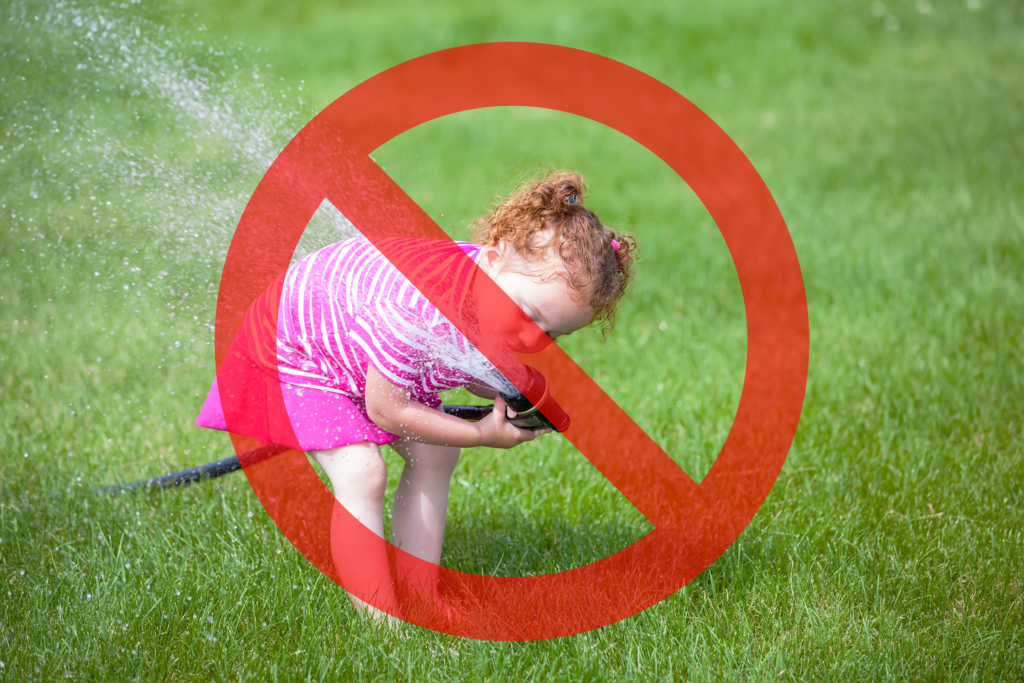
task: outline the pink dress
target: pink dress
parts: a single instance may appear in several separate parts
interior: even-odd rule
[[[273,286],[254,302],[220,372],[243,373],[245,389],[224,402],[216,379],[195,424],[227,431],[226,411],[232,415],[232,430],[258,439],[264,444],[279,443],[307,451],[329,449],[364,441],[385,444],[400,438],[377,427],[367,415],[364,397],[369,365],[392,383],[409,389],[411,398],[435,409],[440,406],[439,392],[470,384],[476,377],[447,363],[477,353],[464,336],[365,238],[353,238],[328,246],[292,265],[285,274],[279,302],[275,302]],[[265,383],[279,383],[287,414],[297,443],[292,442],[286,426],[274,423],[266,404],[274,392]],[[273,355],[267,311],[277,303],[276,358],[267,357]],[[462,242],[456,244],[475,262],[479,246]],[[417,243],[417,255],[429,262],[431,250]],[[469,279],[464,271],[459,282],[464,286]],[[442,271],[446,264],[439,260],[436,267]]]

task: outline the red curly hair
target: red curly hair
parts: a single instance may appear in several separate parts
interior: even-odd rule
[[[564,263],[565,273],[555,273],[551,277],[564,277],[572,290],[596,312],[594,323],[604,334],[614,328],[616,307],[634,276],[634,260],[638,249],[635,237],[607,228],[593,211],[582,205],[588,191],[581,175],[573,171],[550,171],[538,179],[522,183],[508,196],[498,201],[486,215],[473,221],[474,242],[487,246],[496,246],[504,240],[526,262],[538,262],[554,249]]]

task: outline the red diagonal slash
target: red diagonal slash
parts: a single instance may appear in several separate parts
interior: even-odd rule
[[[656,528],[645,537],[609,557],[569,571],[534,577],[489,577],[441,569],[441,590],[455,607],[454,614],[441,614],[429,587],[410,596],[400,609],[354,587],[381,583],[359,560],[387,548],[398,576],[420,576],[426,564],[378,538],[334,501],[303,455],[294,451],[262,463],[243,463],[252,486],[282,531],[322,571],[366,600],[420,625],[471,638],[523,640],[563,636],[607,625],[649,607],[685,585],[724,552],[754,516],[777,478],[795,433],[803,403],[808,363],[808,324],[805,291],[795,251],[781,214],[756,170],[726,134],[687,99],[644,73],[597,55],[551,44],[499,43],[454,48],[417,58],[376,75],[339,98],[310,122],[275,160],[247,206],[228,252],[218,301],[217,354],[222,402],[244,390],[242,380],[221,366],[250,303],[286,269],[303,229],[326,197],[513,382],[516,362],[500,355],[497,343],[477,329],[461,290],[454,294],[445,269],[429,268],[416,247],[444,251],[453,273],[476,269],[452,241],[368,156],[375,148],[418,124],[456,112],[492,106],[534,106],[572,113],[606,124],[644,145],[674,169],[700,197],[724,236],[738,272],[746,309],[748,350],[743,391],[734,424],[716,462],[699,487],[555,344],[523,359],[547,376],[554,396],[573,419],[565,435]],[[474,272],[473,305],[512,311],[516,306],[481,272]],[[269,419],[288,422],[279,389],[269,391]],[[250,439],[232,434],[237,452],[257,445]],[[332,559],[332,535],[340,550]]]

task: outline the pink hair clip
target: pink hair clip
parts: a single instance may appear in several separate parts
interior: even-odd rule
[[[620,251],[621,248],[621,244],[616,240],[611,238],[610,242],[613,249],[616,253]]]

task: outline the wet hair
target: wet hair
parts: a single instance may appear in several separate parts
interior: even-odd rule
[[[486,215],[474,221],[474,242],[487,246],[497,246],[504,240],[526,264],[544,260],[552,250],[559,255],[565,267],[565,272],[545,273],[528,272],[524,274],[539,275],[542,281],[555,277],[563,277],[579,301],[587,303],[595,312],[594,325],[605,334],[614,327],[616,307],[633,278],[637,243],[633,236],[605,227],[594,212],[584,206],[587,189],[581,174],[573,171],[549,171],[539,178],[520,183],[511,194],[499,200]]]

